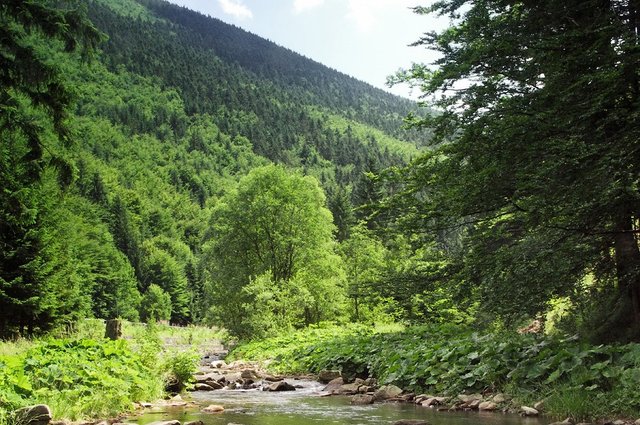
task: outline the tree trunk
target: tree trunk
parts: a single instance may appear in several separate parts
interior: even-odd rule
[[[633,225],[631,215],[626,215],[619,218],[618,225],[618,231],[614,238],[614,244],[617,278],[619,287],[622,293],[629,297],[633,310],[633,317],[632,324],[636,329],[640,328],[640,252],[636,238],[633,232]]]
[[[106,321],[106,328],[105,337],[114,340],[121,338],[122,334],[122,322],[118,319],[111,319]]]

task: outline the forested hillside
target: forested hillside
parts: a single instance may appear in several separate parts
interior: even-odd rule
[[[418,64],[396,78],[417,85],[434,100],[437,114],[414,112],[417,106],[222,22],[160,0],[92,0],[82,12],[75,3],[13,2],[0,9],[4,29],[0,100],[2,231],[0,323],[3,336],[40,332],[85,316],[218,324],[240,337],[255,337],[326,321],[458,323],[491,329],[518,328],[537,318],[549,332],[572,332],[596,341],[635,340],[640,334],[640,251],[638,247],[638,81],[637,7],[629,3],[514,6],[475,5],[458,16],[460,2],[444,2],[414,11],[448,16],[452,29],[419,38],[417,44],[441,51],[437,70]],[[402,126],[403,116],[412,115],[410,131]]]
[[[4,10],[2,18],[16,28],[15,38],[50,66],[60,88],[60,111],[67,114],[63,121],[48,119],[37,98],[18,100],[16,115],[39,123],[36,129],[17,131],[9,125],[15,117],[4,116],[3,185],[6,189],[3,206],[2,333],[37,332],[83,317],[143,319],[170,319],[174,324],[221,320],[262,300],[245,285],[251,282],[282,286],[302,310],[278,314],[278,326],[297,325],[348,316],[346,280],[335,240],[346,240],[357,218],[367,215],[356,208],[381,195],[369,172],[407,163],[425,140],[426,135],[402,129],[402,118],[414,107],[411,101],[398,98],[230,25],[163,1],[93,1],[88,3],[88,28],[103,34],[93,40],[91,60],[86,63],[80,53],[71,54],[41,26],[40,37],[30,37],[26,32],[38,24],[17,20]],[[225,205],[233,206],[237,182],[251,171],[275,163],[261,172],[274,177],[288,169],[260,201],[274,206],[274,213],[308,198],[323,218],[301,225],[307,214],[280,217],[287,226],[302,226],[300,235],[276,226],[283,252],[271,247],[272,264],[261,251],[230,269],[219,269],[245,248],[225,238],[220,216]],[[224,309],[227,281],[220,281],[233,270],[236,275],[237,310]],[[272,326],[266,316],[257,323],[238,323],[235,333],[260,333]],[[270,283],[258,277],[274,268],[286,259],[287,274],[272,273]],[[321,237],[315,243],[302,241],[316,230]],[[42,135],[34,149],[29,130]],[[56,16],[53,10],[44,7],[44,15]],[[267,238],[261,229],[253,238]],[[78,37],[70,32],[57,38]],[[39,16],[23,9],[23,16]],[[23,206],[19,212],[11,208],[12,204]]]
[[[160,395],[163,378],[170,384],[191,380],[196,361],[186,352],[164,362],[155,324],[147,326],[131,352],[128,343],[60,340],[20,350],[23,336],[82,334],[81,318],[212,325],[240,342],[232,356],[267,361],[278,373],[340,371],[344,380],[373,377],[413,394],[437,394],[453,408],[484,410],[476,393],[499,411],[515,406],[524,414],[548,413],[571,423],[611,415],[638,417],[640,376],[640,5],[637,0],[540,2],[443,0],[413,11],[448,19],[449,29],[417,36],[415,45],[440,52],[437,62],[401,71],[392,79],[418,87],[433,109],[425,110],[230,25],[160,0],[12,0],[0,2],[0,341],[15,339],[0,355],[0,424],[22,420],[10,411],[26,404],[50,400],[65,408],[71,419],[129,409],[133,402]],[[423,406],[442,405],[438,398],[420,399]],[[108,382],[134,383],[127,391]]]

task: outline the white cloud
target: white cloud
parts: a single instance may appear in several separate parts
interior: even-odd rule
[[[385,9],[392,7],[396,8],[399,6],[410,7],[420,3],[420,0],[348,0],[348,10],[347,17],[355,23],[358,30],[362,32],[368,32],[374,28],[385,14]]]
[[[253,18],[253,14],[251,10],[247,6],[242,3],[242,0],[218,0],[218,2],[222,8],[225,13],[233,16],[239,19]]]
[[[293,9],[294,7],[294,13],[298,14],[311,9],[316,8],[322,5],[325,0],[294,0]]]

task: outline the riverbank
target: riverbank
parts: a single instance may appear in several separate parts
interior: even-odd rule
[[[570,338],[525,334],[481,334],[456,326],[424,327],[381,329],[353,326],[309,329],[238,346],[230,355],[230,359],[265,361],[271,371],[279,373],[319,373],[324,370],[338,370],[347,383],[375,376],[382,385],[395,385],[406,393],[430,395],[421,401],[436,407],[473,408],[484,402],[495,402],[497,410],[535,407],[552,422],[569,418],[575,422],[596,421],[605,422],[611,418],[623,418],[626,423],[633,423],[640,415],[640,344],[590,346]]]
[[[202,353],[213,352],[216,348],[221,333],[211,329],[190,327],[176,328],[160,325],[145,326],[124,322],[122,339],[115,341],[104,339],[105,327],[103,321],[89,320],[81,323],[78,329],[58,335],[53,334],[43,339],[0,343],[0,425],[19,423],[13,412],[25,406],[44,404],[50,406],[54,420],[83,421],[116,417],[125,413],[134,411],[141,401],[151,401],[165,397],[167,389],[181,390],[194,373]]]

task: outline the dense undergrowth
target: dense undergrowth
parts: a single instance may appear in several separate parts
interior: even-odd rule
[[[133,410],[135,402],[154,400],[164,396],[167,383],[182,388],[188,385],[197,364],[196,350],[219,334],[208,329],[191,327],[178,329],[152,324],[148,326],[124,324],[125,339],[114,341],[103,339],[104,325],[99,321],[87,321],[71,335],[31,341],[24,340],[0,343],[0,425],[13,424],[12,412],[21,406],[43,403],[50,406],[55,417],[74,420],[92,418],[108,418]]]
[[[640,396],[637,391],[640,386],[640,344],[594,346],[581,343],[573,339],[526,334],[498,333],[478,333],[455,326],[413,327],[398,331],[383,331],[358,326],[345,328],[311,329],[241,345],[234,350],[232,357],[259,360],[271,360],[270,367],[276,371],[293,373],[318,372],[324,369],[337,369],[347,376],[374,376],[384,383],[393,383],[408,390],[446,395],[454,395],[464,392],[505,392],[516,398],[516,402],[529,403],[544,399],[546,413],[556,416],[568,416],[578,419],[603,417],[612,415],[637,416],[640,412]]]

